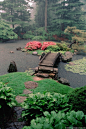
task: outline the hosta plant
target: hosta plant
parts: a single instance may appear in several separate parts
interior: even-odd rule
[[[12,88],[6,86],[4,83],[0,82],[0,109],[4,107],[4,105],[9,105],[7,106],[12,107],[16,105],[15,96],[13,93],[13,92]]]
[[[51,111],[53,110],[57,112],[61,110],[61,111],[66,112],[72,109],[71,108],[71,107],[68,103],[67,105],[68,99],[66,96],[59,93],[49,94],[51,93],[47,92],[44,94],[39,93],[33,94],[29,94],[28,98],[22,103],[22,107],[25,109],[22,113],[22,117],[26,120],[29,121],[27,120],[31,121],[30,120],[39,116],[42,116],[44,111],[52,112]]]
[[[65,129],[66,127],[70,127],[70,129],[73,129],[73,127],[85,127],[86,123],[86,115],[83,115],[85,114],[81,111],[76,111],[78,112],[73,111],[65,113],[60,111],[57,113],[55,111],[51,111],[51,113],[50,113],[46,111],[43,113],[45,115],[41,117],[37,117],[37,118],[32,120],[31,123],[31,125],[30,126],[26,126],[22,128],[25,129]]]

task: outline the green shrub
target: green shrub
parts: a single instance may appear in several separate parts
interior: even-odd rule
[[[12,88],[6,86],[4,83],[0,82],[0,108],[2,108],[4,104],[3,102],[4,100],[6,104],[10,107],[12,107],[16,105],[15,96],[14,94],[13,96],[13,92]]]
[[[24,39],[32,39],[34,36],[33,35],[25,34],[23,36]]]
[[[22,113],[22,117],[26,120],[35,118],[39,116],[42,116],[44,111],[52,112],[51,111],[53,110],[57,112],[61,110],[61,111],[68,112],[66,111],[70,110],[71,106],[67,104],[68,100],[67,97],[64,97],[66,96],[59,93],[49,94],[51,93],[47,92],[44,94],[38,93],[34,94],[30,94],[28,98],[23,102],[25,103],[22,103],[22,107],[25,109]]]
[[[34,40],[45,40],[45,36],[35,36],[31,39]]]
[[[7,120],[10,116],[12,112],[12,107],[15,106],[16,106],[15,96],[14,96],[12,88],[6,86],[4,83],[0,82],[0,128],[2,125],[2,123],[7,121]]]
[[[32,39],[34,36],[32,31],[27,31],[23,36],[24,39]]]
[[[80,88],[78,88],[74,90],[74,91],[69,94],[68,95],[67,97],[69,98],[69,102],[68,103],[72,105],[72,109],[76,111],[80,110],[84,112],[85,115],[86,113],[86,86]]]
[[[51,45],[47,47],[47,50],[56,52],[57,51],[61,50],[60,49],[58,45]]]
[[[74,112],[76,111],[67,112],[66,114],[61,112],[56,113],[55,111],[51,111],[51,115],[50,113],[46,111],[45,113],[44,111],[44,116],[46,117],[41,116],[43,117],[37,117],[37,118],[32,120],[31,123],[31,125],[30,126],[26,126],[22,128],[25,129],[65,129],[65,127],[70,127],[72,129],[72,127],[84,127],[86,123],[86,115],[83,115],[85,114],[81,111]]]
[[[69,49],[65,42],[60,42],[62,43],[57,43],[58,47],[59,45],[60,50],[65,51],[70,50],[70,47]]]

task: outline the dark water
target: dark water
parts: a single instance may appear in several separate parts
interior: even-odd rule
[[[58,68],[58,76],[61,77],[65,78],[70,82],[70,86],[74,88],[79,87],[85,86],[86,84],[86,75],[81,75],[77,73],[69,72],[71,71],[66,71],[65,68],[66,63],[60,62]],[[86,57],[86,56],[80,55],[74,55],[72,60],[76,60],[81,59],[84,57]]]
[[[4,43],[0,43],[0,75],[3,75],[8,73],[7,70],[8,67],[10,63],[10,61],[13,61],[11,60],[15,61],[15,62],[17,66],[18,72],[24,72],[24,71],[29,69],[30,68],[34,68],[38,66],[39,60],[38,56],[33,56],[35,55],[28,54],[25,52],[18,51],[15,49],[19,47],[24,48],[27,42],[30,42],[27,40],[19,40],[17,41],[11,41]],[[15,53],[10,53],[10,51],[12,51]]]

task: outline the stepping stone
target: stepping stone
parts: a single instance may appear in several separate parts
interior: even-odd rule
[[[20,103],[24,102],[24,100],[28,97],[22,96],[16,96],[16,98],[15,98],[18,103]]]
[[[32,81],[29,81],[24,83],[25,84],[25,88],[29,89],[33,89],[37,87],[38,85],[38,83]]]
[[[38,77],[36,76],[32,78],[34,79],[32,80],[37,81],[44,80],[44,78]]]
[[[31,94],[33,92],[31,91],[27,89],[26,88],[23,92],[23,94]]]

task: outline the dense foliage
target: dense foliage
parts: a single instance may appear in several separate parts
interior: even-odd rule
[[[47,47],[47,50],[56,52],[60,50],[60,47],[57,45],[51,45]]]
[[[46,27],[48,31],[49,34],[51,32],[61,36],[64,30],[67,26],[75,26],[80,29],[83,28],[81,29],[86,29],[86,23],[85,18],[86,12],[85,14],[86,10],[81,8],[85,7],[84,6],[85,2],[83,2],[79,0],[75,1],[77,0],[61,0],[63,1],[55,0],[51,0],[53,1],[47,0],[42,0],[44,1],[38,0],[33,0],[36,1],[37,5],[37,11],[35,17],[35,19],[37,27],[44,27],[46,25],[45,29]]]
[[[3,41],[11,39],[17,39],[18,37],[16,33],[14,33],[12,28],[6,23],[0,19],[0,40]]]
[[[4,83],[0,82],[0,108],[4,108],[4,103],[6,107],[7,104],[9,107],[12,107],[16,105],[15,96],[13,93],[13,92],[12,88],[6,86]]]
[[[22,27],[23,28],[26,26],[28,26],[28,24],[30,21],[30,13],[28,9],[31,7],[28,6],[28,2],[27,2],[24,0],[14,0],[8,1],[10,0],[5,0],[1,2],[0,3],[0,9],[4,11],[4,14],[2,11],[1,15],[2,19],[6,20],[7,23],[12,25],[13,28],[15,28],[16,24],[18,27],[18,25]]]
[[[3,127],[2,128],[3,125],[3,124],[7,122],[13,112],[13,107],[16,106],[17,102],[16,104],[15,96],[13,92],[13,89],[9,87],[6,86],[8,85],[3,84],[5,83],[0,82],[0,126],[2,129]]]
[[[65,113],[60,112],[60,110],[57,114],[55,111],[51,111],[51,113],[50,113],[46,111],[42,114],[44,114],[44,118],[43,116],[41,117],[37,117],[37,118],[32,120],[31,123],[31,125],[30,126],[26,126],[22,128],[25,129],[65,129],[65,127],[70,127],[72,129],[72,127],[85,127],[86,123],[86,115],[83,115],[85,114],[81,111],[76,111],[78,112],[72,111]]]
[[[84,43],[86,40],[86,32],[84,30],[80,30],[78,29],[74,26],[75,27],[70,27],[68,26],[65,30],[64,32],[70,35],[71,35],[71,41],[74,42],[75,42],[79,44],[84,44]]]
[[[29,94],[28,98],[22,103],[22,107],[25,109],[22,113],[22,117],[26,120],[29,121],[27,120],[31,121],[30,120],[35,118],[39,116],[43,116],[43,112],[46,111],[50,112],[54,110],[54,111],[58,112],[59,111],[66,112],[72,109],[71,108],[71,107],[68,103],[67,105],[68,100],[66,96],[59,93],[49,94],[51,93],[47,92],[44,94],[39,93],[33,94]]]
[[[69,98],[69,102],[68,103],[72,105],[72,109],[76,111],[80,110],[84,112],[85,116],[86,114],[86,86],[83,87],[79,88],[78,88],[74,90],[74,91],[69,94],[68,95],[67,97]]]

